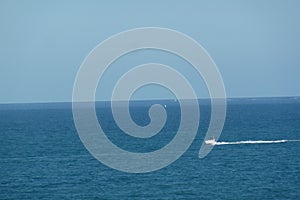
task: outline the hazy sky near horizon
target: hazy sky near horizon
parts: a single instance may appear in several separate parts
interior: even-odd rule
[[[84,59],[95,46],[110,36],[129,29],[143,27],[163,27],[172,29],[185,33],[201,44],[209,53],[217,65],[222,75],[228,97],[288,96],[300,96],[300,28],[299,24],[300,14],[300,1],[258,1],[185,1],[126,1],[18,1],[0,0],[0,103],[33,102],[71,101],[73,85],[77,71]],[[170,59],[170,65],[181,63],[171,56],[149,51],[136,55],[138,61],[161,61]],[[136,98],[167,98],[169,94],[156,88],[146,88],[144,92],[137,93]],[[102,87],[98,91],[105,99],[109,95],[111,87]],[[203,86],[199,86],[199,98],[208,96],[206,92],[201,93]],[[130,62],[130,56],[119,65],[135,64]],[[189,77],[193,73],[186,70],[187,79],[194,81],[195,77]]]

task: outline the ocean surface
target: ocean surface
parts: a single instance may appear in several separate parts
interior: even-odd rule
[[[139,174],[124,173],[107,167],[90,155],[80,140],[75,128],[70,103],[10,104],[0,104],[0,199],[273,199],[300,199],[300,98],[294,97],[284,98],[256,98],[228,99],[227,115],[225,125],[217,144],[206,158],[199,160],[198,153],[209,123],[210,111],[209,101],[200,99],[200,108],[201,114],[200,125],[196,138],[188,150],[176,161],[163,169],[149,173]],[[141,139],[133,138],[123,133],[115,123],[111,111],[109,102],[96,103],[98,121],[110,140],[121,148],[135,152],[144,152],[153,151],[161,148],[170,142],[176,133],[180,122],[180,109],[178,103],[172,100],[155,101],[136,101],[130,103],[130,110],[133,120],[138,124],[143,126],[149,124],[148,109],[154,103],[159,103],[166,106],[168,116],[166,124],[160,133],[149,139]]]

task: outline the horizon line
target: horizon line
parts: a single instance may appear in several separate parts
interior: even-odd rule
[[[41,104],[60,103],[71,103],[74,101],[38,101],[34,102],[0,102],[0,105],[17,104]],[[300,94],[299,96],[248,96],[232,97],[228,97],[225,99],[242,99],[265,98],[300,98]],[[129,101],[162,101],[175,100],[179,100],[175,98],[154,98],[152,99],[132,99]],[[111,100],[95,100],[95,102],[111,102]],[[212,99],[208,97],[206,98],[199,98],[196,100],[207,100]],[[124,101],[128,101],[126,100],[116,100],[121,102]],[[190,99],[180,99],[183,100],[192,100]],[[86,102],[76,102],[79,103],[88,103]],[[216,99],[220,99],[218,98],[213,98]]]

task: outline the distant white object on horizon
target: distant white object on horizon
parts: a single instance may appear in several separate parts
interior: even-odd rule
[[[216,142],[214,138],[206,140],[205,139],[205,144],[214,146],[215,144],[216,146]]]

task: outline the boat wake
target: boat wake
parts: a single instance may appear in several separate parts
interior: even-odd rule
[[[231,145],[246,144],[265,144],[278,143],[293,142],[300,142],[300,140],[276,140],[266,141],[262,140],[259,140],[255,141],[244,141],[228,142],[215,142],[214,146],[215,145]]]

